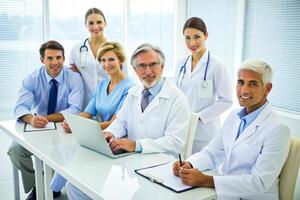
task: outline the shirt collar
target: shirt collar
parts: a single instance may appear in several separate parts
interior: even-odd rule
[[[64,65],[60,73],[54,78],[53,78],[48,74],[45,65],[44,67],[44,73],[47,81],[49,84],[51,80],[54,79],[59,83],[61,83],[63,79],[63,71]]]
[[[267,106],[269,102],[267,100],[266,103],[262,106],[254,111],[247,115],[246,108],[244,108],[239,112],[237,114],[240,119],[246,122],[244,123],[247,125],[248,125],[254,121],[263,109]]]
[[[152,96],[156,96],[160,91],[162,87],[165,80],[166,79],[162,77],[161,79],[160,77],[160,79],[154,86],[149,89],[149,93],[150,92]]]

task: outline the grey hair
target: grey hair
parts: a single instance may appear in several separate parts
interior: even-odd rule
[[[152,50],[158,53],[159,57],[159,60],[160,64],[164,65],[165,61],[165,56],[164,54],[159,47],[155,46],[152,45],[148,43],[145,43],[141,45],[137,47],[137,48],[133,53],[131,57],[131,65],[134,67],[136,67],[137,63],[136,62],[136,58],[138,54],[148,52]]]
[[[252,71],[256,72],[261,75],[264,86],[265,85],[272,82],[272,78],[273,72],[271,67],[265,62],[258,60],[245,60],[240,66],[237,73],[239,76],[240,71],[246,70],[247,71]]]

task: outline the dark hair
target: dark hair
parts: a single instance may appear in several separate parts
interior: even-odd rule
[[[48,42],[44,43],[40,46],[39,53],[40,51],[40,56],[44,58],[46,49],[58,50],[62,51],[62,53],[64,58],[64,49],[62,45],[58,42],[53,40],[49,40],[51,41],[46,41]]]
[[[106,23],[106,19],[103,13],[100,9],[96,8],[91,8],[86,12],[85,17],[85,24],[86,24],[88,16],[92,14],[98,14],[102,16],[104,20],[105,24]]]
[[[201,18],[196,17],[192,17],[188,19],[185,23],[183,27],[183,34],[184,32],[187,28],[193,28],[199,30],[205,34],[207,33],[207,31],[206,26],[204,22]]]

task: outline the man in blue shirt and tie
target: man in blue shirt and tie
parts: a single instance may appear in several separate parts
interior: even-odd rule
[[[65,59],[63,46],[56,41],[49,41],[41,45],[40,50],[40,60],[44,65],[30,74],[23,80],[19,95],[14,111],[14,115],[16,119],[32,125],[34,127],[39,128],[43,128],[50,122],[60,122],[64,120],[62,113],[77,113],[81,111],[82,107],[84,89],[82,80],[79,74],[67,69],[63,64]],[[27,194],[30,190],[31,191],[27,198],[28,199],[36,199],[34,170],[31,157],[32,153],[14,141],[8,152],[13,165],[21,171],[24,189]],[[60,196],[60,192],[54,193],[54,197]]]

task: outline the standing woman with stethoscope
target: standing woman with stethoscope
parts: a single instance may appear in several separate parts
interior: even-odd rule
[[[106,26],[106,20],[104,15],[102,11],[96,8],[91,8],[86,12],[85,17],[85,24],[90,36],[86,39],[78,44],[74,45],[72,49],[70,54],[69,61],[72,70],[76,72],[80,72],[83,80],[85,93],[84,96],[83,108],[85,108],[92,96],[96,90],[99,81],[100,81],[107,77],[105,72],[101,65],[96,58],[96,54],[98,49],[103,43],[107,41],[107,40],[104,34],[104,30]]]
[[[186,45],[191,54],[186,56],[178,63],[175,74],[176,85],[187,97],[191,111],[196,112],[199,118],[192,151],[194,153],[199,151],[208,144],[212,137],[213,137],[220,127],[220,121],[219,116],[227,110],[232,104],[232,94],[231,81],[224,65],[216,56],[212,55],[210,51],[206,49],[205,45],[208,35],[205,24],[202,19],[196,17],[192,17],[185,22],[183,29],[183,33]]]

